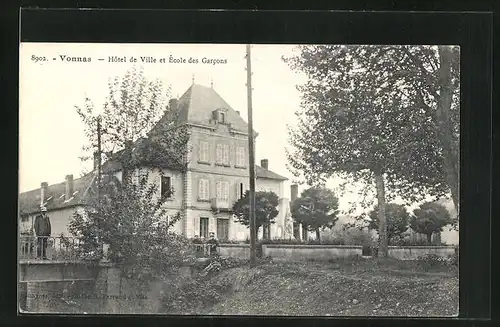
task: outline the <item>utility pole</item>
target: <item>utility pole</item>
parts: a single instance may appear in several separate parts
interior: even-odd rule
[[[249,155],[250,190],[249,194],[250,202],[250,251],[251,257],[250,263],[253,268],[256,264],[256,238],[257,234],[256,232],[255,209],[255,162],[253,126],[252,101],[251,70],[251,65],[250,44],[247,44],[246,48],[247,92],[248,118],[248,133]]]
[[[98,221],[97,219],[98,227],[98,233],[97,237],[98,239],[98,243],[102,241],[99,236],[100,232],[100,226],[101,212],[100,214],[101,181],[102,170],[101,163],[102,152],[101,145],[101,117],[100,114],[97,118],[97,161],[98,159],[97,166],[97,207]],[[100,248],[103,250],[104,252],[104,248]]]
[[[101,146],[101,116],[97,116],[97,156],[98,164],[97,171],[97,192],[98,208],[100,205],[100,199],[101,181],[102,169],[101,164],[102,166],[101,160],[102,154],[101,156],[102,151]]]

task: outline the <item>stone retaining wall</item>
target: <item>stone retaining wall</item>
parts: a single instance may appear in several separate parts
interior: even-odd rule
[[[270,257],[278,261],[293,261],[316,260],[325,261],[342,258],[346,258],[356,256],[362,256],[362,246],[340,245],[299,245],[277,244],[264,244],[262,247],[262,251],[263,257]]]
[[[83,264],[77,265],[79,269],[75,269],[75,265],[49,263],[39,264],[22,264],[24,272],[20,274],[19,295],[19,305],[22,312],[37,313],[52,313],[56,312],[69,313],[124,313],[128,314],[141,313],[159,313],[161,309],[163,296],[191,279],[192,268],[188,266],[182,267],[177,274],[172,274],[168,280],[137,281],[123,276],[121,268],[107,262],[92,266],[91,271],[95,271],[91,278],[75,279],[87,271]],[[58,279],[63,275],[64,279]]]
[[[250,259],[250,245],[248,244],[220,244],[217,249],[218,253],[222,256],[225,257],[230,257],[239,259],[248,260]]]
[[[449,256],[454,255],[455,251],[455,246],[388,246],[388,256],[395,259],[402,260],[416,260],[427,255],[435,255],[445,258]]]

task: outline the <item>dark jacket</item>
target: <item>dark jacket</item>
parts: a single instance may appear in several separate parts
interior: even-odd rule
[[[44,219],[43,215],[39,215],[35,218],[34,229],[37,236],[50,236],[51,234],[51,226],[50,219],[47,214]]]
[[[214,238],[215,239],[210,239],[205,243],[209,244],[211,254],[216,253],[219,242]]]

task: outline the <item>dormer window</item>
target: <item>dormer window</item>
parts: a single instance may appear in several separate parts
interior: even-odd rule
[[[222,108],[220,108],[213,111],[213,119],[218,123],[222,124],[226,124],[227,122],[227,110]]]

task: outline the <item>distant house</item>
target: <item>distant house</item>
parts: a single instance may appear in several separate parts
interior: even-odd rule
[[[40,206],[45,206],[48,210],[51,221],[52,236],[57,236],[62,234],[69,235],[68,227],[68,223],[74,214],[75,210],[80,211],[85,209],[89,198],[95,194],[96,185],[96,172],[94,171],[75,180],[72,175],[67,175],[65,182],[49,185],[43,181],[40,188],[19,194],[19,200],[20,232],[23,234],[31,234],[33,231],[33,226],[35,217],[40,214]],[[118,183],[117,178],[114,182]]]
[[[160,162],[153,170],[137,167],[135,173],[148,173],[148,182],[157,184],[161,192],[172,187],[174,194],[163,204],[170,214],[180,213],[182,218],[174,227],[175,231],[190,238],[195,236],[208,237],[210,232],[214,232],[219,239],[244,240],[249,237],[249,229],[237,222],[231,211],[233,203],[242,196],[249,187],[248,146],[248,126],[244,119],[212,88],[193,84],[180,98],[170,100],[170,109],[178,113],[175,127],[185,126],[189,127],[191,151],[187,155],[188,165],[186,171],[182,171],[169,162]],[[94,166],[94,171],[78,179],[68,175],[65,182],[53,185],[42,184],[41,188],[20,194],[19,201],[20,205],[21,229],[27,231],[32,228],[33,218],[38,213],[40,204],[46,204],[52,223],[53,236],[61,233],[68,234],[67,226],[75,210],[85,210],[86,198],[95,194],[95,185],[96,171]],[[271,237],[276,238],[286,237],[291,223],[286,216],[289,212],[289,201],[284,196],[284,182],[287,178],[269,170],[269,161],[263,158],[260,165],[256,165],[256,191],[274,191],[279,196],[279,214],[271,228]],[[122,182],[122,168],[118,162],[109,161],[103,164],[103,169],[111,181]],[[134,145],[135,155],[141,156],[141,146],[145,139],[138,139]],[[162,118],[153,129],[157,131],[161,129],[166,118]],[[158,172],[161,167],[163,176]]]

